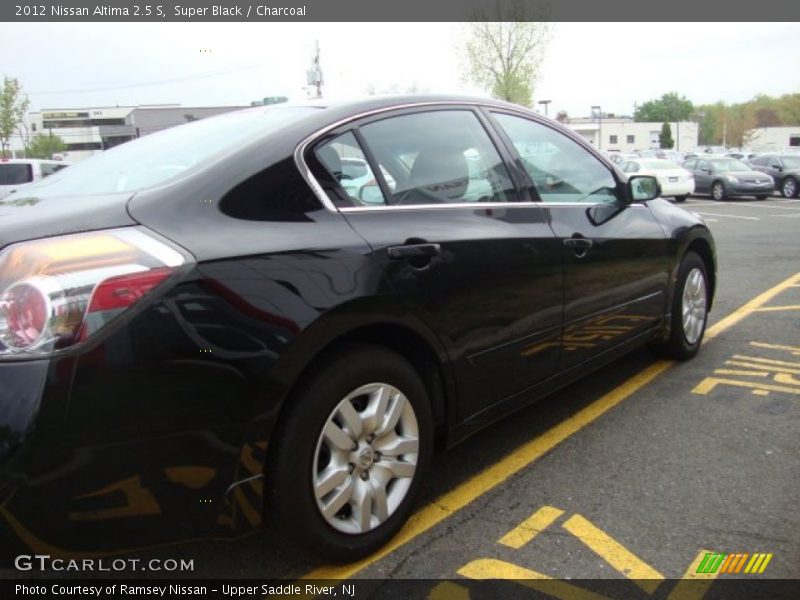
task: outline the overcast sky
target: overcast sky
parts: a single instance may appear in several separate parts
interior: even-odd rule
[[[369,86],[381,91],[396,86],[401,92],[415,84],[421,91],[482,93],[463,80],[462,47],[464,25],[441,23],[388,23],[340,24],[292,23],[162,23],[108,24],[0,23],[1,72],[18,78],[31,99],[31,109],[174,103],[192,106],[243,104],[272,95],[286,95],[294,99],[305,99],[305,75],[316,39],[320,41],[326,98],[345,98],[363,95]],[[760,93],[775,95],[800,91],[800,39],[797,23],[671,23],[557,23],[534,95],[536,100],[550,99],[549,115],[563,109],[573,116],[588,115],[591,105],[601,105],[605,113],[631,114],[635,105],[675,89],[696,103],[745,101]]]

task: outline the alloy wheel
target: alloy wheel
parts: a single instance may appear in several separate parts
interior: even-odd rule
[[[706,307],[707,303],[705,276],[699,268],[693,268],[687,275],[682,298],[682,320],[684,336],[689,344],[694,344],[699,340],[704,328],[707,315]]]
[[[783,182],[782,189],[782,193],[784,197],[789,198],[793,198],[797,192],[797,183],[793,178],[788,178]]]
[[[416,471],[419,452],[419,425],[412,405],[401,391],[387,383],[370,383],[355,389],[339,402],[327,419],[319,435],[313,462],[312,484],[317,506],[325,521],[337,530],[349,534],[365,533],[378,527],[388,519],[407,495]]]

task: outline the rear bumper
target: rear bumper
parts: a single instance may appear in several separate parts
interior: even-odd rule
[[[687,181],[669,182],[659,181],[662,192],[662,196],[670,197],[677,196],[685,196],[694,192],[694,181]]]

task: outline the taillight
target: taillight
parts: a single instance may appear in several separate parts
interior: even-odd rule
[[[48,238],[11,245],[0,252],[0,356],[41,355],[69,347],[88,338],[108,323],[143,299],[190,260],[176,249],[139,229],[126,228]]]

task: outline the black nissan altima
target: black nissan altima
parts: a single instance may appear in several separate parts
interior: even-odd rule
[[[238,536],[266,523],[280,538],[329,561],[349,561],[373,552],[393,536],[409,516],[435,447],[452,445],[487,425],[643,344],[676,359],[690,359],[699,350],[717,281],[712,235],[700,218],[661,199],[655,178],[634,176],[627,180],[580,136],[521,107],[483,99],[415,96],[326,105],[258,107],[201,120],[126,143],[48,178],[0,202],[0,511],[2,547],[79,554],[110,552],[194,538]],[[356,180],[342,168],[353,161],[363,166]]]

